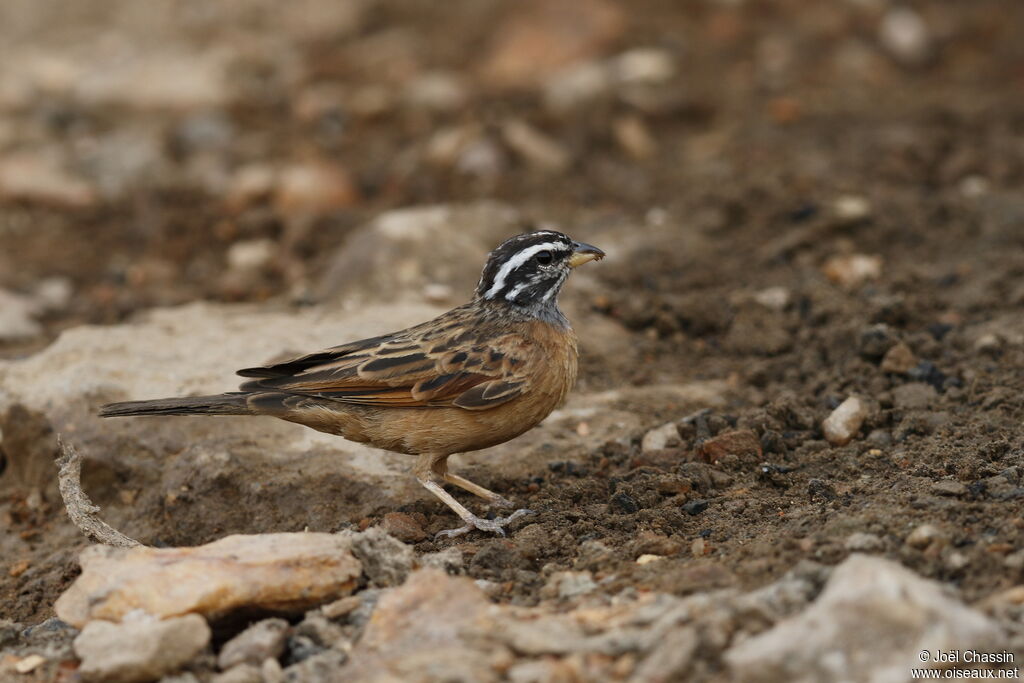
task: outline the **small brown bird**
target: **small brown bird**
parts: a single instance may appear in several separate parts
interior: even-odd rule
[[[460,516],[466,525],[438,534],[451,537],[476,529],[504,534],[503,526],[531,512],[523,508],[504,518],[489,520],[477,517],[441,487],[446,481],[501,507],[513,507],[507,499],[447,470],[447,459],[451,454],[482,449],[507,441],[534,427],[562,402],[577,377],[577,341],[570,324],[557,305],[557,296],[571,269],[605,255],[599,248],[575,241],[561,233],[547,230],[519,235],[505,241],[490,254],[472,300],[432,320],[404,330],[335,347],[273,365],[239,370],[239,375],[253,379],[242,384],[239,391],[218,395],[114,403],[101,407],[101,417],[144,415],[268,415],[384,449],[418,456],[413,471],[419,482]]]

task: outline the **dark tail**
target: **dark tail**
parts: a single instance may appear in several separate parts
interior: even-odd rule
[[[247,404],[247,395],[239,393],[206,396],[162,399],[113,403],[102,406],[99,413],[100,417],[113,417],[143,415],[248,415],[252,413]]]

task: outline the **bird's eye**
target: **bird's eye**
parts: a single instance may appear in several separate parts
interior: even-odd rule
[[[536,254],[535,258],[536,262],[542,265],[546,265],[551,263],[553,259],[553,254],[549,251],[545,250]]]

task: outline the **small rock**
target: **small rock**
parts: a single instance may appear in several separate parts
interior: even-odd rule
[[[868,199],[862,196],[856,195],[845,195],[837,198],[832,205],[832,210],[835,217],[840,223],[847,224],[856,223],[864,220],[870,216],[872,212],[872,206]]]
[[[702,557],[708,552],[709,546],[704,538],[698,537],[692,541],[690,549],[693,557]]]
[[[868,280],[878,279],[882,273],[882,258],[876,255],[854,254],[833,256],[823,266],[822,271],[828,279],[846,289],[855,289]]]
[[[1006,642],[1000,626],[978,611],[949,596],[941,584],[923,578],[894,562],[871,556],[853,555],[834,569],[824,589],[811,606],[760,634],[736,643],[724,655],[730,679],[746,683],[777,681],[848,680],[850,671],[857,671],[856,680],[885,681],[906,680],[908,663],[916,660],[921,651],[952,650],[969,648],[981,651],[999,651]]]
[[[259,665],[268,658],[278,659],[284,651],[289,625],[284,619],[274,618],[263,620],[252,625],[225,643],[218,656],[218,665],[223,671],[240,664]]]
[[[430,567],[442,570],[451,575],[456,575],[462,573],[464,566],[464,556],[462,551],[456,546],[452,546],[444,550],[431,553],[426,553],[420,556],[419,561],[421,567]]]
[[[276,243],[272,240],[264,238],[249,240],[244,240],[236,242],[229,247],[226,255],[228,266],[231,270],[248,272],[260,270],[271,261],[277,248]]]
[[[640,506],[636,500],[628,494],[620,491],[614,494],[610,499],[609,506],[613,512],[621,514],[634,514],[640,510]]]
[[[945,540],[945,535],[937,526],[925,523],[918,526],[906,537],[905,542],[910,547],[921,550],[925,549],[934,542]]]
[[[411,548],[379,527],[373,527],[352,537],[352,552],[362,564],[364,572],[373,586],[378,587],[394,586],[402,584],[415,564],[415,554]]]
[[[62,311],[67,309],[73,295],[73,285],[67,277],[54,276],[43,279],[34,286],[33,297],[41,309],[48,311]]]
[[[1018,571],[1024,569],[1024,549],[1022,549],[1007,555],[1004,559],[1003,564],[1007,569],[1018,570]]]
[[[882,539],[873,534],[862,532],[854,532],[847,537],[844,543],[844,547],[851,552],[876,552],[884,549],[885,545]]]
[[[955,572],[963,569],[970,564],[970,558],[965,554],[959,551],[952,551],[945,559],[945,564],[948,569]]]
[[[596,589],[597,585],[594,581],[590,571],[560,571],[551,575],[541,592],[542,597],[548,598],[569,599],[592,592]]]
[[[760,460],[763,455],[760,440],[752,430],[736,430],[722,433],[701,443],[697,450],[699,457],[706,462],[715,463],[730,455],[747,459]]]
[[[855,396],[850,396],[833,411],[822,423],[822,431],[827,441],[834,446],[841,446],[849,443],[858,432],[868,413],[867,407],[863,401]]]
[[[617,118],[613,125],[613,131],[616,140],[622,149],[634,159],[639,160],[650,158],[657,149],[657,145],[649,129],[642,119],[637,116],[630,115]]]
[[[706,510],[709,504],[707,500],[695,500],[685,503],[682,507],[683,511],[692,516],[700,514]]]
[[[15,665],[15,670],[20,674],[26,674],[33,671],[46,662],[46,658],[38,654],[31,654],[19,660]]]
[[[895,60],[906,66],[921,66],[929,60],[932,50],[929,29],[920,14],[909,6],[894,6],[886,12],[881,21],[878,33],[880,43]]]
[[[1003,341],[998,335],[991,333],[987,333],[978,336],[973,345],[975,351],[986,353],[997,351],[1003,346]]]
[[[43,331],[42,327],[35,319],[35,315],[39,312],[37,303],[30,298],[0,289],[0,343],[21,341],[39,336]]]
[[[880,367],[883,372],[898,374],[906,374],[912,369],[918,365],[918,359],[909,347],[904,342],[899,342],[888,350],[882,360]]]
[[[99,620],[89,622],[74,641],[74,651],[82,661],[79,671],[85,681],[114,681],[126,683],[157,679],[180,668],[206,647],[211,637],[211,631],[205,620],[197,614],[188,615],[161,620],[146,615],[128,619],[120,624]]]
[[[623,53],[612,59],[609,64],[614,78],[617,82],[628,85],[637,84],[659,84],[670,80],[676,75],[676,64],[672,55],[665,50],[656,48],[636,48]]]
[[[506,144],[514,151],[530,163],[541,169],[553,172],[559,172],[565,170],[571,162],[570,154],[558,141],[543,133],[532,126],[521,120],[516,119],[506,122],[501,128],[502,136]]]
[[[773,311],[780,312],[784,310],[790,303],[792,296],[790,290],[781,286],[775,286],[763,289],[754,293],[753,300],[759,304]]]
[[[942,496],[959,497],[966,495],[968,493],[968,489],[966,485],[959,481],[944,479],[933,483],[930,487],[931,493]]]
[[[912,382],[896,387],[892,392],[894,406],[901,410],[919,410],[928,408],[937,397],[937,392],[933,386],[922,382]]]
[[[238,608],[296,610],[316,605],[351,593],[363,567],[352,555],[352,542],[347,535],[320,533],[280,533],[256,535],[233,535],[203,546],[183,548],[120,547],[94,546],[85,549],[79,556],[82,573],[57,601],[55,607],[60,618],[78,628],[95,619],[121,620],[130,612],[138,609],[155,616],[174,616],[192,612],[217,617]],[[402,543],[390,540],[408,550]]]
[[[651,554],[644,554],[639,556],[636,560],[636,564],[641,565],[645,565],[657,561],[664,559],[664,556]]]
[[[382,526],[387,533],[401,541],[407,543],[416,543],[426,538],[427,534],[423,529],[419,522],[411,515],[399,512],[391,512],[385,514]]]
[[[324,214],[352,206],[358,201],[358,192],[348,170],[338,164],[322,161],[287,166],[281,170],[278,176],[274,199],[278,209],[287,214],[309,215]]]
[[[669,422],[651,430],[644,434],[641,444],[641,450],[645,453],[661,450],[680,444],[680,437],[678,429],[674,422]]]

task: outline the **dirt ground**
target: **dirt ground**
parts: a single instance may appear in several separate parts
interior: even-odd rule
[[[508,538],[428,539],[454,521],[442,504],[424,499],[400,509],[431,535],[414,546],[425,553],[458,543],[470,557],[468,575],[502,584],[501,601],[535,605],[551,570],[590,569],[610,595],[630,586],[684,595],[713,587],[765,585],[806,558],[832,566],[858,550],[884,555],[977,601],[1024,579],[1024,295],[1024,6],[1016,2],[927,3],[653,2],[506,3],[472,0],[434,4],[373,0],[331,25],[274,16],[272,5],[160,7],[161,23],[112,3],[83,3],[74,16],[50,17],[45,4],[15,3],[0,12],[11,50],[73,51],[90,31],[148,35],[158,54],[231,54],[222,90],[153,103],[77,90],[59,66],[34,68],[38,84],[0,89],[0,289],[31,296],[45,282],[71,285],[68,300],[39,314],[41,333],[3,342],[0,358],[28,358],[74,325],[121,323],[150,308],[206,300],[302,307],[320,301],[330,257],[357,226],[394,207],[497,198],[539,221],[604,235],[630,257],[594,266],[600,294],[564,293],[629,332],[630,351],[611,362],[582,357],[580,387],[590,391],[715,379],[729,384],[729,406],[693,416],[657,401],[636,400],[647,424],[525,477],[505,476],[498,465],[474,465],[472,477],[539,513],[514,525]],[[0,559],[0,602],[5,617],[30,625],[52,616],[52,601],[76,575],[65,519],[52,487],[34,492],[0,469],[0,519],[50,568],[28,571],[17,556]],[[247,184],[239,168],[310,162],[331,165],[329,190]],[[848,445],[834,446],[823,437],[821,421],[852,394],[869,408],[866,420]],[[47,425],[10,413],[2,421],[3,452],[53,449]],[[546,85],[566,65],[613,63],[617,76],[586,96]],[[156,518],[151,538],[182,544],[210,541],[210,527],[169,529],[164,511],[134,508],[134,519]],[[233,244],[269,239],[274,256],[242,278],[227,266]],[[27,191],[9,179],[36,159],[57,156],[62,172]],[[752,447],[717,458],[705,446],[719,435],[753,431]],[[680,424],[680,438],[656,450],[640,448],[645,432],[671,420]],[[381,508],[316,530],[375,525],[390,509]],[[907,534],[927,523],[949,540],[942,544],[908,544]],[[116,511],[125,501],[94,486],[93,498]],[[656,565],[635,562],[643,554],[671,556]],[[508,122],[526,122],[525,143]],[[240,521],[236,531],[271,531]],[[323,2],[299,3],[312,17]]]

